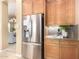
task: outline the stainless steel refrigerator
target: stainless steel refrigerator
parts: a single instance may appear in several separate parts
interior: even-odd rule
[[[43,58],[44,56],[44,14],[35,14],[31,15],[23,16],[22,29],[22,56],[26,59],[45,59]]]

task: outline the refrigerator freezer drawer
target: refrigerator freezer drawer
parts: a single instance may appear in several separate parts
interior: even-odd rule
[[[23,49],[22,52],[23,57],[27,59],[41,59],[41,54],[42,56],[41,51],[41,46],[39,45],[35,45],[27,44],[23,44],[22,49]]]

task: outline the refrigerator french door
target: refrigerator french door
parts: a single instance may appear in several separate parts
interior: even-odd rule
[[[43,52],[44,48],[44,15],[42,14],[36,14],[32,15],[28,15],[23,17],[23,21],[22,30],[22,36],[23,34],[22,39],[23,39],[22,42],[22,56],[27,59],[45,59],[43,58],[44,56],[44,50]]]

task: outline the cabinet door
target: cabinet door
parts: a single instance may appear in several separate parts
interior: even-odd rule
[[[44,49],[46,50],[44,50],[45,54],[45,59],[59,59],[59,41],[48,39],[46,40],[45,41]]]
[[[66,14],[66,0],[57,0],[57,5],[56,9],[57,9],[56,13],[57,15],[57,19],[55,20],[57,20],[56,24],[61,25],[62,25],[67,23]]]
[[[73,43],[69,42],[71,43],[67,42],[62,42],[65,44],[61,44],[61,41],[60,44],[60,59],[79,59],[78,55],[79,57],[79,53],[78,46],[77,47],[76,43],[72,42]]]
[[[48,59],[54,59],[52,58],[56,59],[59,59],[59,47],[58,46],[46,45],[45,46],[45,58]]]
[[[44,6],[45,1],[43,0],[32,0],[33,2],[33,13],[44,13],[44,9],[45,5]]]
[[[23,14],[24,16],[30,14],[32,14],[32,0],[23,0]]]
[[[72,26],[75,22],[75,14],[73,13],[75,13],[74,9],[76,8],[74,8],[75,4],[74,6],[75,2],[74,4],[75,0],[57,0],[57,24],[61,25],[65,25],[69,24],[70,25],[71,24]]]
[[[56,23],[56,0],[47,0],[47,8],[46,6],[47,12],[47,17],[46,15],[47,19],[47,25],[55,25]]]
[[[76,47],[62,47],[60,52],[61,54],[61,58],[59,59],[78,59],[77,56],[78,55],[77,52],[78,48]]]
[[[66,12],[67,24],[71,25],[70,24],[72,25],[73,24],[74,26],[75,22],[75,0],[66,0]]]

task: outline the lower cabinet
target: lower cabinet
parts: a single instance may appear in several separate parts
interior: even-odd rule
[[[45,49],[44,52],[45,50],[45,59],[59,59],[59,42],[55,40],[47,40],[49,39],[45,40],[45,47],[44,45]]]
[[[45,49],[46,52],[46,56],[45,54],[46,58],[47,59],[59,59],[59,47],[56,46],[46,45],[46,51]]]
[[[76,41],[60,41],[60,59],[79,59],[78,55],[79,57],[79,43]]]
[[[78,59],[78,54],[77,49],[79,48],[75,47],[68,47],[64,46],[66,47],[61,47],[60,50],[60,59]]]
[[[54,39],[50,40],[52,39],[48,39],[46,40],[45,41],[45,46],[44,44],[45,50],[45,59],[79,59],[79,42],[78,41],[74,41],[66,40],[68,41],[64,40],[52,40]],[[57,42],[56,43],[56,41],[57,41]]]

